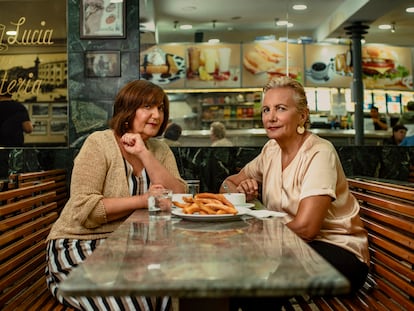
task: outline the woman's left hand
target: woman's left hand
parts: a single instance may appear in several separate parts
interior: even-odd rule
[[[139,154],[142,150],[147,150],[144,142],[142,139],[141,135],[137,133],[126,133],[121,137],[121,141],[124,147],[125,151],[131,154]]]

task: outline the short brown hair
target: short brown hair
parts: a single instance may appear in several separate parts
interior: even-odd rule
[[[221,139],[225,138],[226,134],[226,129],[224,124],[218,121],[214,121],[216,122],[211,123],[210,128],[212,133],[216,138]]]
[[[109,123],[110,127],[114,130],[115,134],[120,137],[127,132],[129,128],[129,124],[132,124],[135,117],[136,110],[144,105],[156,106],[163,104],[164,119],[156,136],[162,135],[167,125],[169,118],[169,101],[168,97],[160,86],[157,85],[145,80],[135,80],[126,84],[118,93],[115,99],[113,110],[113,116]]]

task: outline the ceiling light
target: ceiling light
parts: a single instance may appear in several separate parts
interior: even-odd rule
[[[7,30],[6,35],[13,36],[17,34],[17,31],[8,31]]]
[[[409,13],[414,13],[414,7],[408,7],[407,9],[406,7],[406,12]]]
[[[276,21],[276,25],[279,26],[285,26],[289,23],[288,22],[287,20],[278,20],[280,21]]]
[[[180,25],[179,28],[183,30],[187,30],[192,29],[193,26],[189,24],[182,24],[184,25]]]
[[[393,27],[389,24],[381,24],[383,25],[379,25],[378,28],[382,30],[388,30],[392,28]]]
[[[218,39],[210,39],[209,38],[208,43],[212,44],[216,44],[220,42],[220,40]]]
[[[304,4],[296,4],[295,6],[294,4],[292,8],[295,10],[306,10],[307,8],[308,7]]]
[[[396,29],[395,24],[395,22],[392,23],[391,32],[394,33],[395,33]]]

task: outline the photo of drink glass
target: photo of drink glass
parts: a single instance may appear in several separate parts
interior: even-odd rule
[[[194,195],[200,192],[200,181],[198,180],[186,180],[186,181],[188,188],[188,193]]]
[[[189,68],[191,74],[196,75],[198,74],[198,70],[200,66],[200,56],[201,52],[199,48],[195,47],[192,47],[188,48]]]
[[[172,190],[166,189],[152,189],[149,191],[148,202],[148,206],[149,216],[150,220],[158,220],[156,219],[165,220],[171,220],[172,194]]]
[[[216,69],[217,57],[217,53],[216,49],[204,49],[203,52],[204,63],[205,71],[208,73],[214,73]]]
[[[227,47],[223,48],[219,48],[218,50],[219,66],[219,72],[229,72],[230,63],[231,53],[231,49]]]

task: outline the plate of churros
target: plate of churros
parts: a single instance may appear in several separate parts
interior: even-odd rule
[[[246,208],[235,206],[221,194],[207,193],[200,193],[190,197],[187,196],[182,198],[182,202],[174,201],[172,202],[175,207],[172,211],[172,214],[181,218],[196,221],[228,221],[237,219],[246,213]]]

